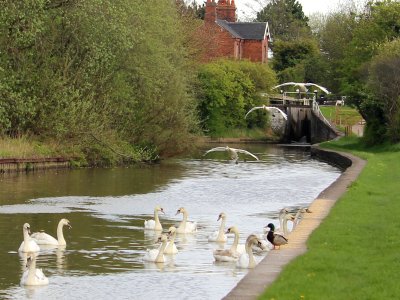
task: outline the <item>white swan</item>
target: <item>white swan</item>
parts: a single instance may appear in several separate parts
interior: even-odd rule
[[[227,234],[232,233],[236,234],[235,235],[234,241],[230,249],[216,249],[213,251],[213,255],[216,261],[230,262],[231,261],[237,261],[240,255],[245,252],[245,246],[243,245],[238,245],[239,241],[239,234],[238,230],[235,226],[231,226],[226,232]]]
[[[57,228],[57,239],[56,239],[50,235],[44,232],[37,232],[32,234],[31,237],[38,245],[48,245],[61,246],[65,246],[66,244],[63,233],[63,226],[67,226],[70,228],[72,228],[68,219],[67,219],[62,218],[59,222]]]
[[[259,241],[259,244],[253,244],[252,246],[252,250],[258,252],[266,252],[270,251],[273,247],[273,246],[270,242],[265,239],[265,236],[261,235],[256,235]]]
[[[30,234],[30,225],[27,223],[26,222],[23,226],[23,236],[24,240],[21,244],[18,251],[21,252],[36,252],[40,251],[40,248],[36,242],[32,239],[31,238],[29,234]]]
[[[292,232],[298,224],[299,224],[301,219],[302,219],[302,215],[305,213],[312,213],[308,208],[302,207],[304,208],[300,208],[296,214],[294,218]]]
[[[181,212],[183,215],[183,219],[179,225],[176,231],[178,233],[193,233],[197,231],[197,223],[188,221],[187,222],[188,214],[185,208],[183,207],[182,207],[178,209],[176,215],[180,214]]]
[[[205,152],[204,156],[211,152],[220,151],[226,151],[229,153],[231,160],[235,162],[236,163],[238,163],[239,158],[238,153],[242,153],[253,157],[254,158],[258,161],[259,160],[258,157],[251,153],[245,150],[241,149],[232,148],[227,146],[223,147],[216,147],[209,150]]]
[[[253,111],[259,109],[263,109],[268,111],[272,113],[273,111],[277,111],[283,118],[283,119],[287,120],[287,114],[280,109],[279,108],[270,106],[262,105],[263,106],[254,107],[251,109],[246,113],[245,118]]]
[[[281,87],[290,85],[296,87],[296,86],[300,88],[298,89],[303,92],[308,92],[308,89],[305,87],[312,87],[314,86],[318,88],[327,94],[331,94],[330,93],[327,89],[327,88],[321,86],[313,83],[300,83],[292,82],[288,82],[276,86],[272,89],[275,89]]]
[[[157,249],[153,249],[149,250],[148,249],[143,259],[146,261],[148,261],[158,263],[164,263],[165,261],[164,251],[167,245],[168,238],[167,237],[165,234],[162,234],[161,237],[159,237],[158,241],[162,243],[160,248]]]
[[[158,213],[159,211],[163,213],[164,215],[164,211],[162,207],[158,206],[157,205],[154,209],[154,221],[153,219],[147,220],[145,220],[144,225],[145,230],[149,230],[162,231],[162,226],[159,220]]]
[[[176,228],[173,226],[171,226],[168,232],[169,240],[166,247],[164,251],[165,254],[174,254],[178,253],[178,250],[174,242],[176,237]]]
[[[48,278],[44,275],[41,269],[37,269],[36,266],[36,259],[34,255],[32,256],[28,256],[27,261],[26,268],[27,268],[24,272],[21,278],[20,284],[23,285],[33,286],[42,285],[47,285],[49,282]]]
[[[289,232],[287,227],[287,223],[289,220],[294,222],[295,218],[292,214],[290,214],[287,208],[284,208],[280,211],[279,216],[279,220],[280,226],[275,232],[281,235],[282,235],[286,236]],[[267,231],[264,227],[264,232],[267,233],[268,233],[268,229]]]
[[[246,253],[241,254],[237,262],[236,266],[240,268],[254,268],[256,264],[252,250],[253,245],[261,248],[262,245],[261,242],[256,235],[252,234],[247,238],[245,246],[246,246]]]
[[[218,242],[223,243],[227,241],[227,238],[224,232],[225,230],[225,228],[226,216],[224,212],[220,213],[218,218],[217,220],[218,222],[221,218],[221,223],[218,231],[213,232],[208,238],[208,241],[213,242]]]

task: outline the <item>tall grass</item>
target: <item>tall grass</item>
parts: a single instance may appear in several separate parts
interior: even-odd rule
[[[26,136],[23,136],[19,138],[12,138],[6,137],[0,138],[0,158],[36,158],[56,156],[59,152],[59,147],[56,143],[48,142],[44,143],[37,141],[31,139]]]
[[[366,149],[356,138],[347,138],[339,141],[326,143],[327,147],[340,150],[350,151],[366,159],[368,163],[357,180],[351,186],[348,191],[335,205],[329,215],[312,235],[307,243],[308,252],[287,266],[274,284],[272,284],[259,299],[400,299],[400,286],[398,282],[398,274],[400,267],[400,195],[399,191],[400,177],[400,145],[387,145]]]

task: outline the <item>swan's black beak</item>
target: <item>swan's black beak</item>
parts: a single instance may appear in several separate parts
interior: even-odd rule
[[[165,213],[162,207],[160,210],[164,215]]]
[[[180,209],[178,209],[175,215],[177,215],[181,213]]]
[[[27,257],[26,268],[28,268],[31,262],[32,258],[33,257],[29,256]]]
[[[220,220],[222,216],[220,214],[217,220],[218,222]]]
[[[29,235],[31,234],[30,227],[27,227],[27,231]]]

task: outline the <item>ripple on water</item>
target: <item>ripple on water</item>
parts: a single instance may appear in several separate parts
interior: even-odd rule
[[[340,175],[338,170],[326,164],[310,159],[307,153],[289,151],[285,156],[280,149],[264,153],[258,147],[254,151],[262,161],[234,164],[212,158],[199,160],[178,160],[168,168],[157,166],[152,169],[139,170],[144,174],[150,171],[153,188],[146,192],[132,192],[116,196],[111,193],[99,196],[88,196],[84,194],[27,198],[28,202],[0,206],[0,235],[1,243],[0,260],[6,263],[0,271],[0,298],[21,299],[54,299],[62,295],[66,299],[150,299],[222,299],[248,271],[236,268],[235,264],[214,262],[212,252],[218,245],[207,241],[208,235],[219,228],[218,214],[223,211],[227,214],[226,226],[236,225],[240,232],[240,243],[244,243],[249,233],[262,233],[265,225],[270,222],[277,224],[277,215],[282,206],[292,209],[309,204],[321,191]],[[49,287],[20,288],[19,281],[25,261],[16,252],[22,239],[22,223],[29,222],[33,230],[44,229],[54,236],[58,219],[67,216],[73,226],[71,230],[63,229],[68,244],[66,249],[48,249],[37,256],[37,264],[50,279]],[[142,260],[146,250],[158,247],[157,240],[159,233],[143,230],[143,221],[153,218],[153,209],[156,204],[161,204],[167,214],[159,216],[165,229],[182,221],[182,215],[175,215],[177,209],[182,206],[188,209],[189,219],[198,221],[199,230],[196,234],[177,235],[176,242],[179,252],[175,255],[168,255],[166,264],[147,263]],[[131,180],[130,184],[135,185],[142,176],[135,170],[110,170],[113,180],[121,171],[120,180]],[[100,178],[107,181],[107,172],[102,171]],[[93,181],[98,180],[93,171],[89,178]],[[233,238],[229,236],[226,248],[232,244]],[[264,256],[256,256],[258,262]],[[49,184],[58,184],[50,180]]]

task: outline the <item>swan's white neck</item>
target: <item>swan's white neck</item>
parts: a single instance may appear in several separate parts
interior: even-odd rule
[[[176,235],[176,233],[175,231],[172,235],[168,244],[167,250],[172,251],[173,249],[175,239]]]
[[[225,224],[226,220],[224,216],[221,221],[221,222],[218,235],[217,237],[217,241],[222,240],[223,240],[224,234],[224,232]]]
[[[170,239],[170,243],[173,244],[175,240],[176,236],[176,232],[173,232],[173,233]]]
[[[293,228],[292,230],[297,226],[299,222],[303,212],[301,209],[296,213],[295,218],[293,222]]]
[[[239,242],[239,232],[235,230],[234,233],[235,234],[234,241],[230,249],[231,252],[237,252],[237,246]]]
[[[295,217],[295,221],[297,221],[300,217],[300,216],[302,213],[302,211],[300,210],[296,213]]]
[[[62,246],[66,245],[66,242],[63,235],[63,226],[64,226],[62,222],[63,221],[60,221],[57,228],[57,236],[58,244]]]
[[[33,258],[31,258],[31,260],[28,271],[27,282],[33,282],[35,278],[36,272],[36,260]]]
[[[23,228],[23,233],[24,243],[26,246],[30,238],[28,231],[26,228]]]
[[[249,257],[249,263],[248,268],[254,268],[255,265],[255,261],[251,245],[252,247],[253,242],[254,241],[250,240],[246,243],[245,249],[246,247],[246,251]]]
[[[288,234],[287,225],[288,219],[285,218],[283,221],[283,231],[284,235],[287,235]]]
[[[156,208],[154,211],[154,218],[156,223],[159,223],[158,211]]]
[[[279,218],[280,228],[282,228],[283,230],[284,224],[283,226],[285,213],[281,213],[279,214]]]
[[[156,229],[159,228],[162,230],[162,226],[160,222],[158,214],[158,210],[156,208],[154,211],[154,215],[155,225],[156,223],[155,227]]]
[[[155,262],[164,262],[163,254],[167,244],[167,240],[163,241],[158,254],[155,260]]]
[[[180,224],[179,227],[180,230],[184,230],[186,228],[187,218],[187,212],[185,211],[181,214],[183,214],[183,219]]]

